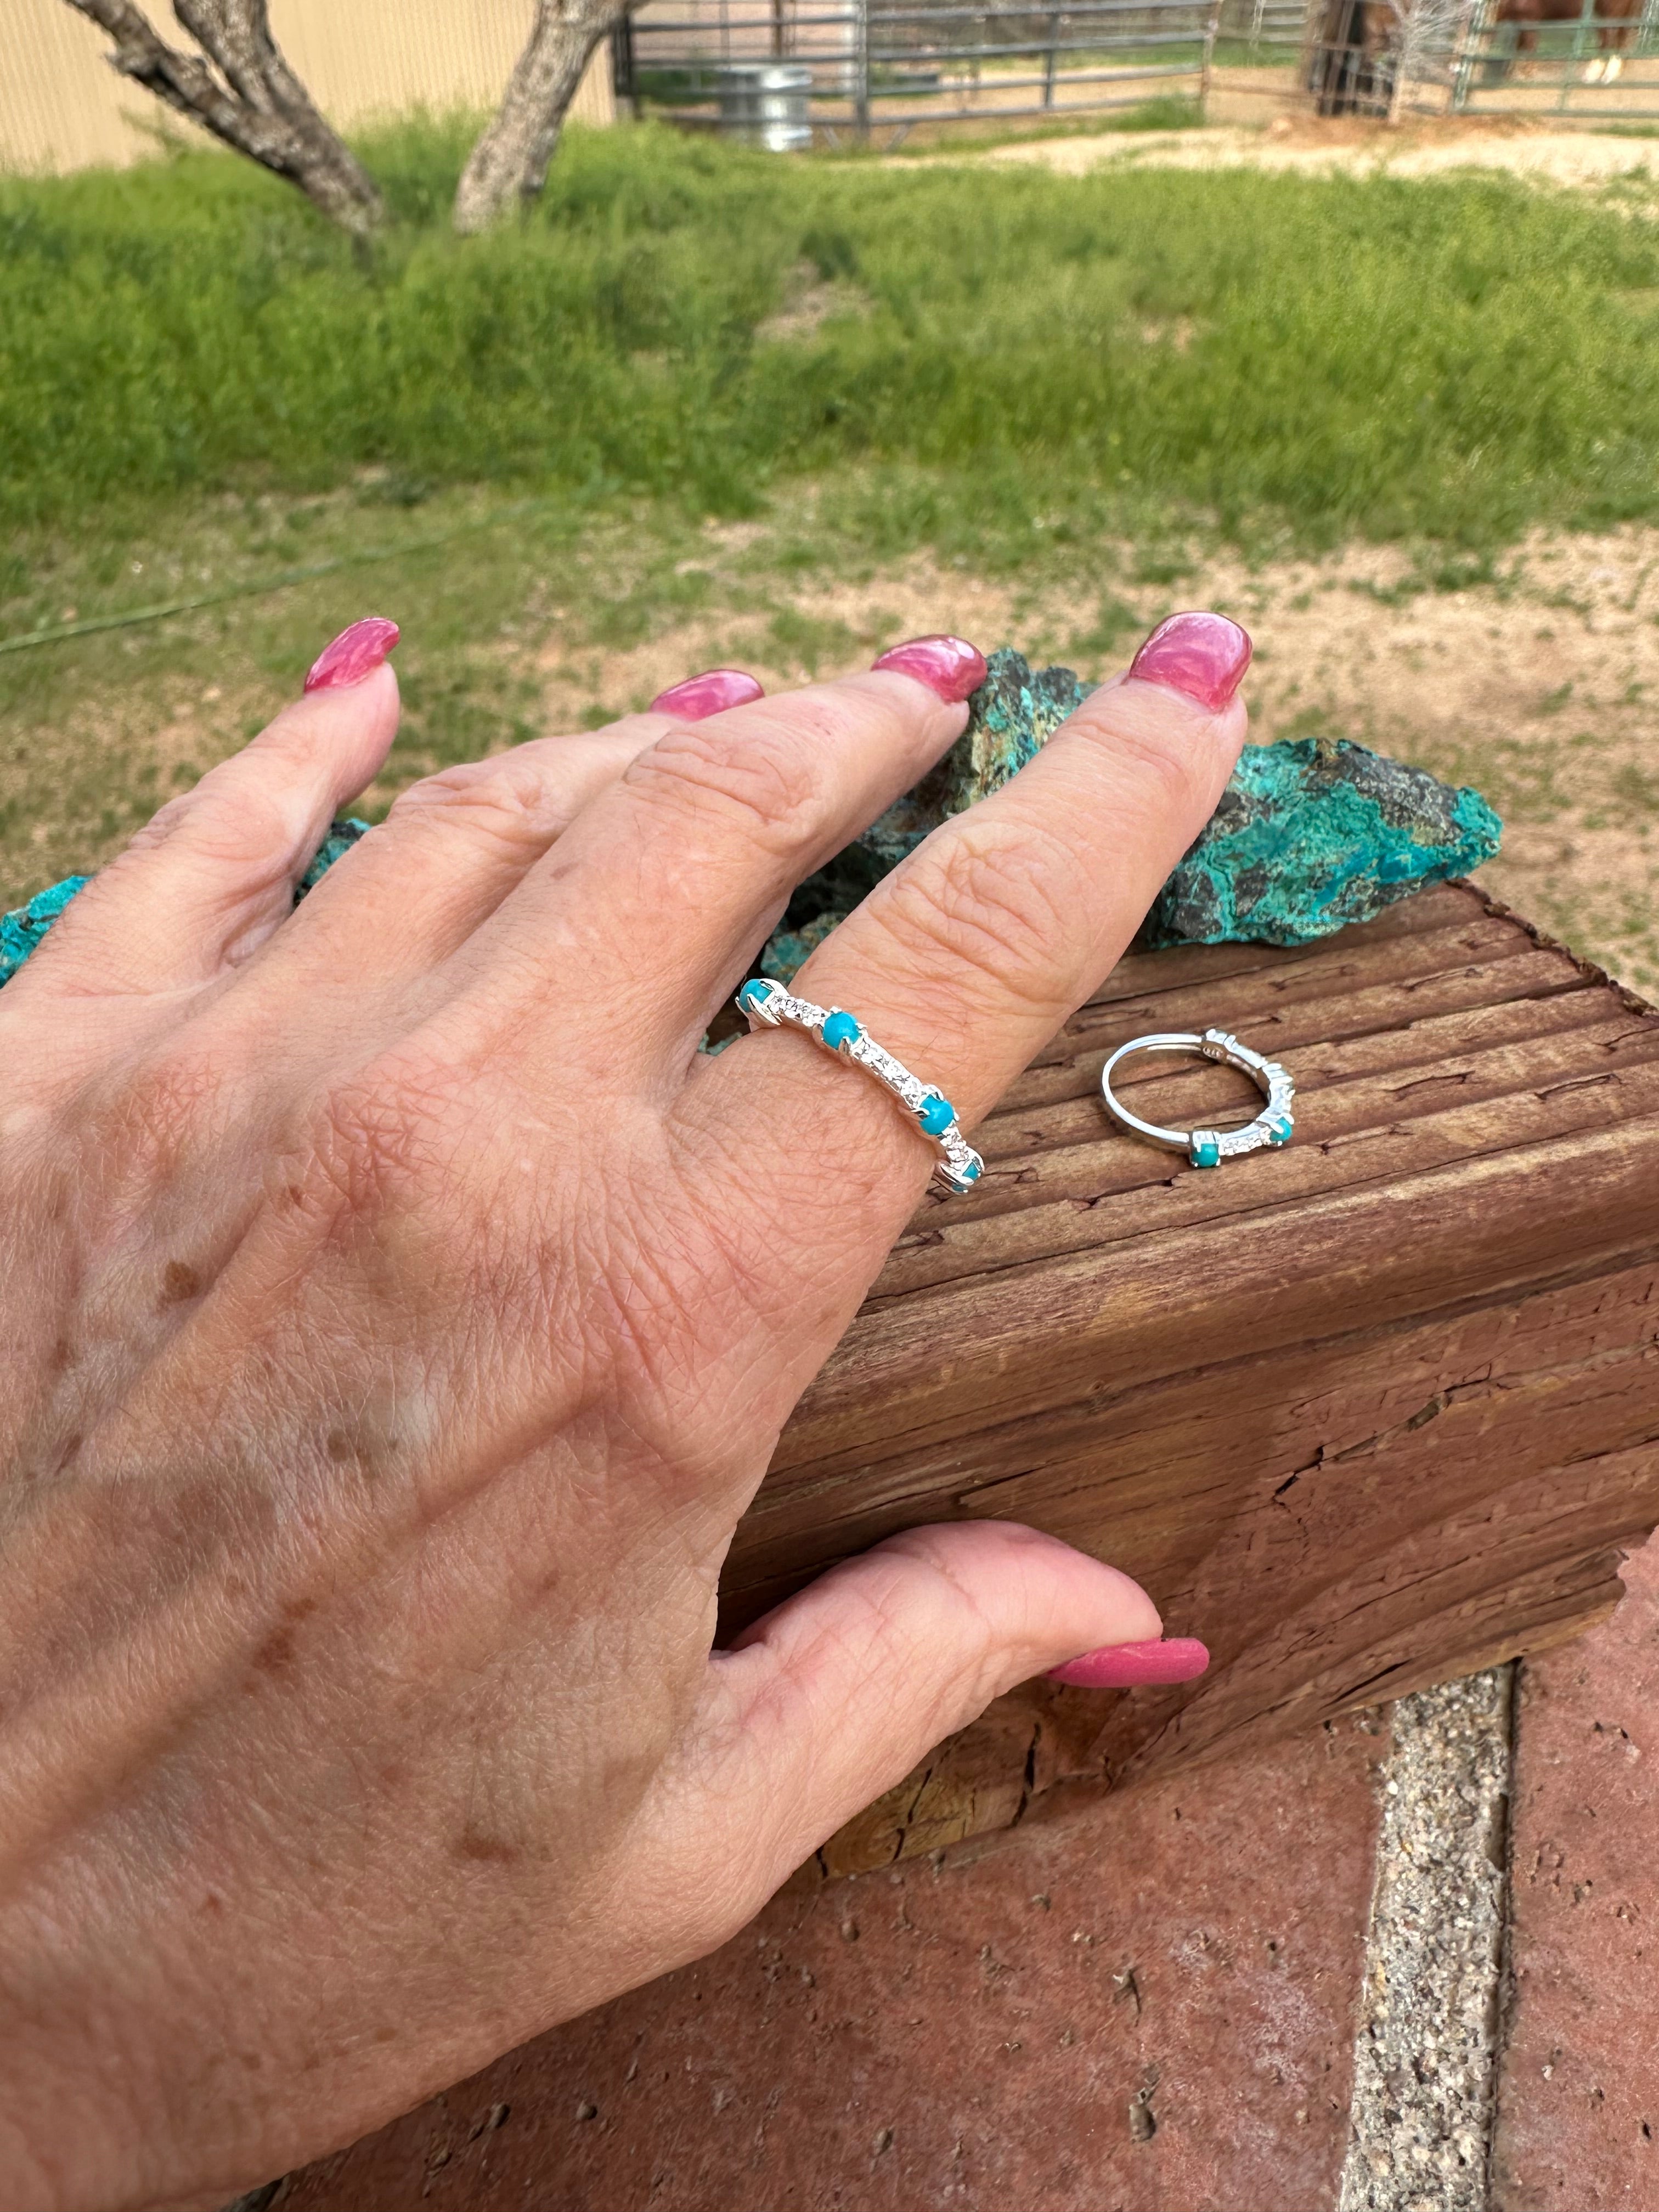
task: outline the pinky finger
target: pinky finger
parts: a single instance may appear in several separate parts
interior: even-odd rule
[[[246,958],[292,910],[295,890],[340,807],[374,780],[398,727],[398,688],[385,659],[398,640],[396,624],[373,617],[342,633],[313,666],[305,693],[242,750],[215,767],[191,789],[164,807],[118,857],[94,878],[56,924],[34,973],[34,988],[82,994],[157,994],[191,988]]]

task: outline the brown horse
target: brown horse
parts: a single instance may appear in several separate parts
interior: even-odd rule
[[[1585,67],[1584,82],[1613,83],[1621,73],[1624,52],[1631,42],[1641,12],[1642,0],[1595,0],[1589,20],[1595,29],[1601,52]],[[1497,24],[1515,23],[1522,26],[1515,45],[1517,58],[1534,54],[1538,46],[1538,27],[1544,23],[1577,23],[1583,15],[1583,0],[1500,0],[1493,20]]]

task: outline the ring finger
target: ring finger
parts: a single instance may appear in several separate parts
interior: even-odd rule
[[[921,1079],[945,1091],[963,1127],[971,1127],[1115,963],[1161,886],[1216,806],[1243,742],[1247,715],[1234,695],[1250,659],[1250,640],[1236,624],[1212,614],[1175,617],[1147,641],[1126,675],[1096,691],[1025,768],[994,795],[939,829],[814,951],[792,988],[817,1004],[844,1007]],[[725,1157],[751,1161],[791,1131],[802,1177],[834,1165],[870,1202],[838,1207],[832,1217],[879,1257],[910,1209],[936,1154],[891,1098],[786,1030],[740,1041],[687,1094],[685,1110],[732,1133]],[[799,1177],[784,1175],[785,1203],[800,1199]]]

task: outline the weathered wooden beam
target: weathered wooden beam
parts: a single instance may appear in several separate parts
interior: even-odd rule
[[[1030,1522],[1124,1567],[1151,1589],[1173,1632],[1201,1635],[1215,1655],[1210,1674],[1186,1687],[1103,1695],[1033,1684],[1006,1698],[826,1848],[824,1869],[849,1872],[1031,1817],[1062,1802],[1328,1717],[1579,1632],[1617,1600],[1619,1552],[1659,1523],[1659,1014],[1466,884],[1425,891],[1371,923],[1301,951],[1234,945],[1129,956],[975,1135],[988,1173],[969,1197],[926,1202],[789,1427],[730,1553],[722,1601],[730,1626],[750,1619],[831,1562],[915,1522],[994,1516]],[[1098,1103],[1098,1072],[1109,1050],[1139,1032],[1214,1025],[1287,1062],[1298,1082],[1295,1144],[1200,1172],[1119,1133]],[[1251,1109],[1245,1080],[1221,1066],[1143,1062],[1135,1110],[1182,1127]]]

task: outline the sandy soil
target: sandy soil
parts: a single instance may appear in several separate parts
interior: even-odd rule
[[[1311,173],[1389,174],[1424,177],[1472,167],[1499,168],[1557,185],[1595,189],[1622,178],[1659,176],[1659,140],[1558,129],[1514,118],[1412,122],[1395,131],[1376,124],[1303,115],[1279,117],[1265,129],[1229,126],[1121,136],[1065,137],[1009,143],[974,157],[986,161],[1045,166],[1061,174],[1082,174],[1108,163],[1208,168],[1243,167]]]
[[[570,653],[549,645],[539,658],[548,728],[571,727],[595,701],[635,704],[695,668],[735,660],[778,685],[866,665],[872,652],[895,638],[949,626],[988,647],[1005,641],[1099,675],[1127,659],[1139,629],[1176,605],[1219,606],[1246,622],[1259,648],[1249,689],[1257,738],[1325,732],[1352,738],[1481,787],[1507,821],[1505,850],[1485,878],[1503,896],[1649,993],[1658,993],[1659,787],[1659,529],[1529,541],[1504,557],[1490,580],[1436,589],[1390,549],[1355,549],[1334,559],[1248,569],[1232,559],[1199,561],[1176,586],[1113,580],[1126,626],[1114,650],[1099,649],[1099,606],[1088,599],[1023,605],[1017,588],[917,562],[856,584],[805,584],[793,598],[774,585],[771,614],[721,612],[723,570],[753,542],[750,530],[710,530],[707,561],[715,586],[708,612],[629,653]],[[806,645],[792,647],[792,617]]]

